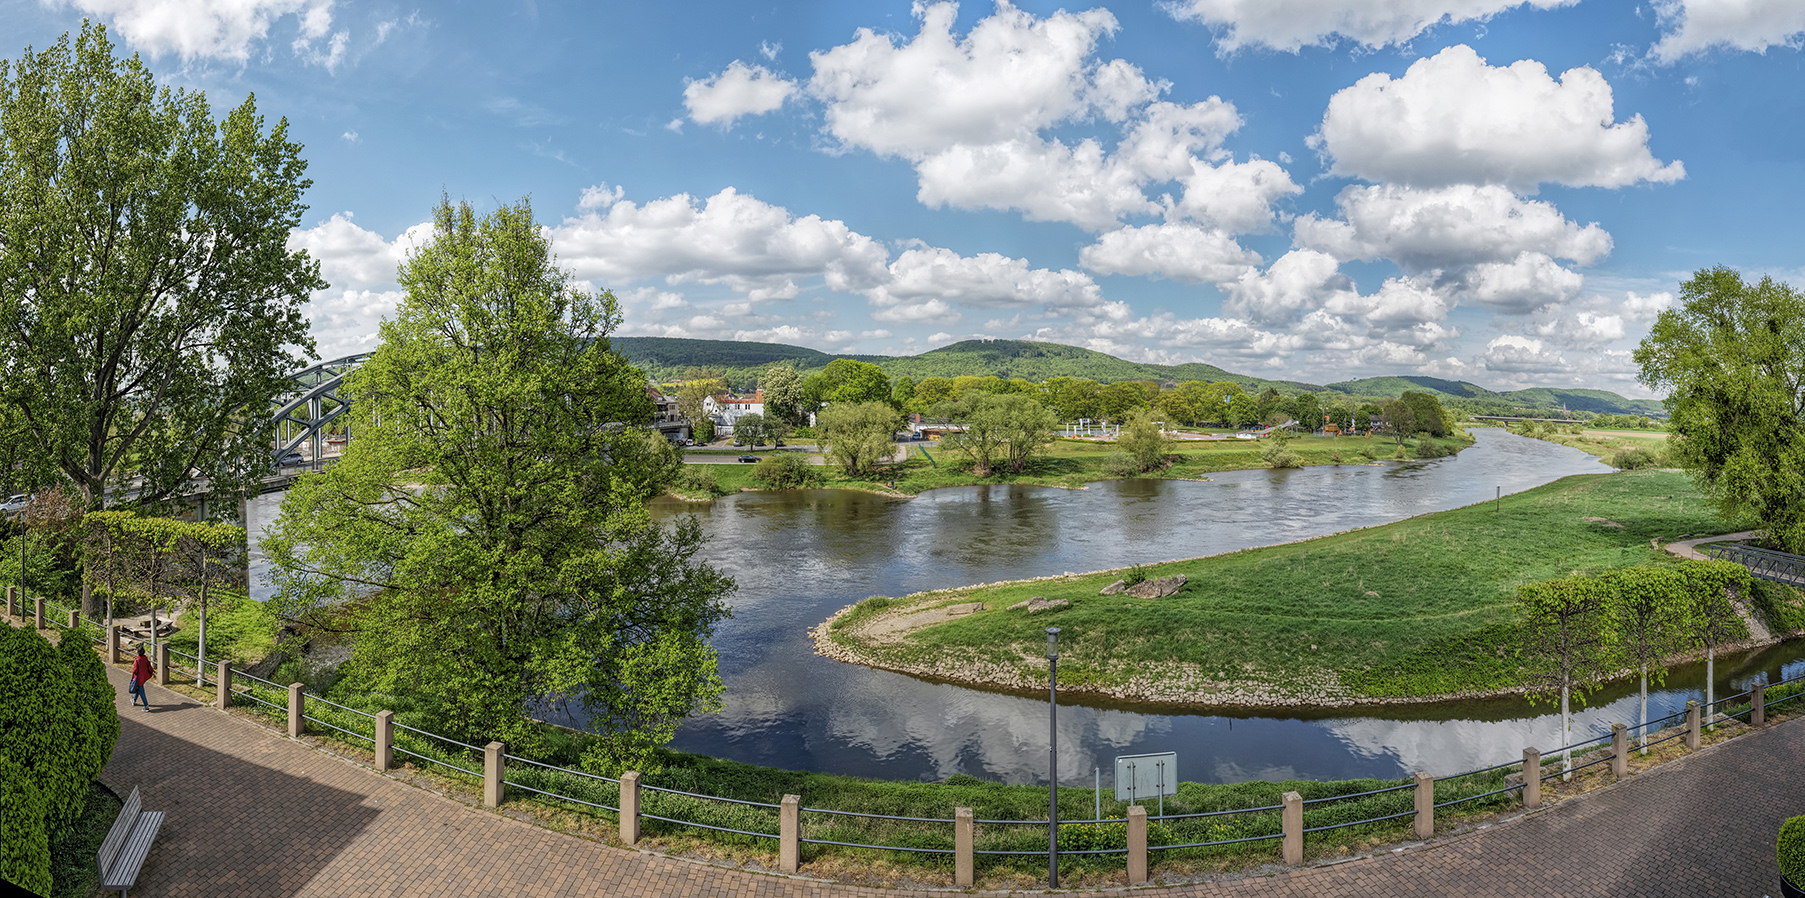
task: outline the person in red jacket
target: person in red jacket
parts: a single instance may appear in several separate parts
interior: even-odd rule
[[[155,671],[154,665],[150,661],[146,655],[143,647],[139,646],[132,671],[130,683],[130,692],[133,697],[133,704],[137,705],[141,700],[145,710],[149,710],[148,697],[144,687]]]

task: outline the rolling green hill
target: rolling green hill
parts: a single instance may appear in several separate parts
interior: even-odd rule
[[[1286,393],[1341,394],[1366,399],[1394,398],[1409,390],[1435,393],[1446,403],[1474,414],[1543,414],[1564,409],[1582,412],[1665,416],[1660,401],[1631,400],[1610,391],[1543,388],[1498,392],[1470,383],[1423,376],[1389,376],[1339,382],[1324,386],[1296,381],[1275,381],[1227,371],[1201,362],[1172,365],[1137,363],[1083,348],[1043,342],[1003,340],[966,340],[913,356],[836,355],[788,344],[650,337],[614,337],[611,344],[653,378],[665,382],[679,379],[690,367],[717,370],[736,388],[751,389],[763,369],[775,363],[790,363],[804,374],[821,369],[836,358],[850,358],[879,365],[891,376],[931,377],[994,376],[1038,381],[1061,376],[1111,382],[1128,380],[1234,382],[1252,393],[1270,388]]]
[[[1328,384],[1327,389],[1355,396],[1375,396],[1394,397],[1407,390],[1431,392],[1477,414],[1507,414],[1516,409],[1562,410],[1600,414],[1628,414],[1664,417],[1666,413],[1661,401],[1629,399],[1610,391],[1581,389],[1535,388],[1503,392],[1495,392],[1471,383],[1423,376],[1385,376]]]

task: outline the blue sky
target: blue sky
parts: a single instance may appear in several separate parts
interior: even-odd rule
[[[1153,362],[1206,361],[1235,371],[1324,382],[1376,374],[1426,373],[1504,389],[1538,385],[1598,387],[1641,396],[1629,352],[1690,272],[1717,264],[1801,282],[1796,206],[1805,181],[1805,4],[1792,0],[1134,0],[1097,5],[953,3],[405,4],[312,0],[0,0],[0,51],[14,57],[94,18],[170,84],[203,89],[218,112],[253,92],[267,117],[286,117],[310,164],[309,214],[292,241],[320,258],[331,286],[310,303],[320,353],[328,358],[373,347],[376,323],[399,303],[393,269],[418,240],[440,191],[486,208],[529,195],[565,267],[622,299],[625,334],[778,341],[838,352],[910,354],[975,336],[1053,340]]]

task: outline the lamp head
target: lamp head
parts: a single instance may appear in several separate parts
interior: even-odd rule
[[[1048,655],[1049,659],[1057,659],[1057,640],[1061,629],[1057,627],[1048,627],[1044,629],[1048,638]]]

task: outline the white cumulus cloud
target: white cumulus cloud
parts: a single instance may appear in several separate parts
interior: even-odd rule
[[[1462,295],[1499,311],[1519,314],[1569,300],[1579,294],[1584,282],[1584,276],[1560,266],[1545,253],[1525,252],[1509,263],[1483,263],[1474,267],[1467,275]]]
[[[1776,46],[1798,48],[1805,42],[1805,5],[1793,0],[1658,0],[1654,4],[1658,17],[1665,29],[1660,39],[1651,49],[1650,56],[1663,63],[1672,63],[1686,56],[1716,47],[1759,53]]]
[[[1081,250],[1080,261],[1085,268],[1105,275],[1154,276],[1189,283],[1211,283],[1233,281],[1252,271],[1261,261],[1259,255],[1242,247],[1222,232],[1187,223],[1166,223],[1119,229],[1102,234],[1097,241]]]
[[[1600,73],[1589,67],[1573,68],[1555,79],[1539,61],[1521,60],[1507,66],[1491,66],[1467,45],[1456,45],[1412,64],[1401,78],[1375,72],[1333,95],[1313,143],[1331,162],[1331,173],[1429,188],[1458,184],[1501,184],[1531,194],[1543,181],[1575,186],[1621,187],[1642,181],[1672,182],[1685,176],[1681,162],[1662,163],[1648,150],[1649,129],[1640,115],[1614,123],[1613,91]]]
[[[704,124],[729,124],[740,116],[761,114],[777,110],[797,89],[797,83],[773,73],[762,66],[750,66],[736,59],[724,70],[709,78],[688,83],[684,90],[684,103],[692,120]]]
[[[1327,220],[1311,213],[1295,222],[1295,240],[1300,247],[1324,251],[1344,261],[1389,258],[1409,272],[1462,269],[1485,263],[1511,262],[1527,251],[1588,265],[1611,251],[1611,236],[1595,223],[1582,226],[1568,220],[1549,203],[1522,199],[1503,187],[1458,185],[1428,191],[1396,185],[1346,187],[1336,199],[1343,218]]]
[[[1305,46],[1331,45],[1343,38],[1372,48],[1405,43],[1437,24],[1482,21],[1500,13],[1521,7],[1547,9],[1573,4],[1579,0],[1171,0],[1162,6],[1177,19],[1198,21],[1214,29],[1219,50],[1228,54],[1247,46],[1258,45],[1295,53]]]
[[[335,66],[343,57],[343,38],[330,41],[326,50],[314,50],[311,42],[326,38],[330,31],[332,0],[68,0],[69,4],[87,14],[107,20],[130,44],[155,56],[174,55],[186,60],[202,59],[246,62],[254,45],[266,39],[273,23],[286,16],[296,16],[299,33],[294,49],[304,57]]]
[[[958,144],[986,145],[1026,136],[1059,122],[1097,115],[1116,122],[1126,118],[1129,109],[1154,99],[1159,89],[1126,62],[1098,63],[1091,58],[1097,41],[1118,29],[1116,18],[1104,9],[1074,13],[1059,11],[1042,20],[1002,2],[962,39],[952,33],[958,5],[944,2],[915,6],[921,31],[902,45],[893,38],[861,27],[851,43],[810,54],[815,70],[808,89],[826,104],[827,130],[846,145],[913,159]]]

